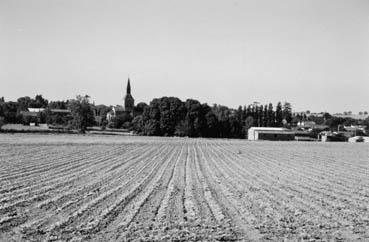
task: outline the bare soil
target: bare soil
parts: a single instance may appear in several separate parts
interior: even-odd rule
[[[238,140],[136,137],[120,136],[75,135],[0,134],[0,241],[361,241],[369,241],[369,144],[292,142],[253,142]]]

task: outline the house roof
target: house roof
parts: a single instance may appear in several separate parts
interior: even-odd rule
[[[248,130],[259,131],[289,131],[288,129],[284,128],[267,127],[266,127],[252,127]]]
[[[42,112],[46,109],[44,108],[28,108],[28,111],[31,112]]]

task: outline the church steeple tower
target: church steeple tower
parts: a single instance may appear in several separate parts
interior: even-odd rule
[[[130,80],[128,77],[128,82],[126,92],[126,94],[131,94],[131,89]]]
[[[128,81],[126,90],[126,94],[124,100],[124,110],[129,113],[132,114],[133,114],[134,106],[134,99],[131,94],[131,89],[130,80],[128,77]]]

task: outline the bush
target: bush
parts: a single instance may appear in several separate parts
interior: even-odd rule
[[[2,117],[0,117],[0,130],[1,128],[4,124],[4,118]]]
[[[359,139],[356,140],[356,142],[363,142],[366,140],[361,136],[357,138]]]

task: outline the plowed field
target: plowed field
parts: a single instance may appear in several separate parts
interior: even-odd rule
[[[179,240],[187,241],[210,240],[236,240],[249,241],[272,240],[276,241],[287,240],[342,240],[369,241],[369,144],[281,142],[251,142],[244,140],[232,140],[106,136],[0,134],[0,240],[11,241],[70,240],[74,241]]]

